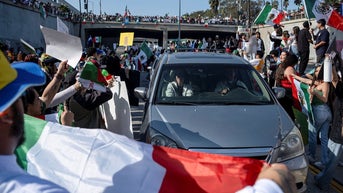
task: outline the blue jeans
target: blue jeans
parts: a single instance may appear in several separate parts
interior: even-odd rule
[[[325,167],[315,178],[318,185],[321,189],[328,189],[334,173],[340,158],[343,152],[343,145],[341,144],[336,143],[331,140],[330,139],[328,143],[329,153],[329,160],[325,166]]]
[[[314,123],[309,122],[309,133],[308,137],[309,143],[309,153],[314,159],[316,154],[317,138],[317,133],[320,132],[321,146],[321,161],[324,165],[325,164],[329,161],[328,158],[328,140],[329,130],[332,119],[331,111],[328,105],[324,104],[322,105],[318,105],[312,106],[312,110],[314,119]]]

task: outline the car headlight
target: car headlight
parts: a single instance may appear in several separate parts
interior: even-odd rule
[[[165,136],[159,132],[151,128],[150,127],[149,132],[150,136],[148,142],[153,145],[160,146],[162,146],[174,148],[178,148],[175,142],[169,138]]]
[[[294,127],[290,133],[282,140],[280,145],[277,149],[277,157],[276,162],[282,162],[298,156],[303,154],[304,152],[304,147],[302,137],[300,132],[298,128],[296,127]]]

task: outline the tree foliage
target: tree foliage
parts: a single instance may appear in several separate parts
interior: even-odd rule
[[[219,4],[220,3],[219,0],[209,0],[209,4],[212,11],[214,15],[217,15],[218,14],[218,10]]]
[[[264,0],[213,0],[209,0],[209,6],[212,13],[212,14],[207,11],[209,10],[196,12],[189,14],[192,16],[197,15],[212,17],[220,16],[223,17],[233,17],[231,18],[247,17],[249,14],[249,1],[250,3],[250,14],[251,18],[255,18],[258,14],[264,4]]]

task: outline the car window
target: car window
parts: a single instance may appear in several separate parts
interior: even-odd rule
[[[263,104],[272,104],[273,100],[265,86],[259,74],[254,70],[245,65],[219,64],[167,64],[162,67],[157,85],[155,103],[160,104],[226,104],[250,104],[254,105]]]

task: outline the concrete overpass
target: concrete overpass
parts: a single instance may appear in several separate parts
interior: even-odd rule
[[[102,43],[111,45],[114,42],[119,42],[120,32],[135,32],[135,37],[155,38],[159,40],[159,44],[165,48],[167,47],[167,39],[178,39],[178,24],[176,23],[131,23],[124,25],[120,22],[98,22],[96,23],[87,23],[82,25],[81,32],[81,39],[83,40],[83,44],[85,44],[89,36],[102,36]],[[194,39],[201,39],[204,37],[213,37],[218,34],[222,39],[223,38],[232,34],[236,33],[238,27],[231,25],[210,25],[206,27],[202,24],[181,24],[181,39],[189,38]]]

